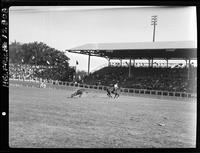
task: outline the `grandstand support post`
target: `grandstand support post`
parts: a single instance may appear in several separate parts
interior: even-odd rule
[[[149,62],[148,63],[150,68],[150,59],[148,59]]]
[[[186,58],[185,62],[186,60],[186,69],[188,67],[187,60]]]
[[[190,60],[189,58],[188,67],[188,77],[187,75],[189,81],[190,77]]]
[[[153,59],[152,57],[151,63],[151,67],[153,67]]]
[[[77,64],[75,67],[75,82],[77,78]]]
[[[190,67],[191,60],[189,58],[189,64],[188,62],[189,66]]]
[[[166,59],[167,63],[167,69],[168,67],[168,59]]]
[[[120,65],[122,68],[122,59],[120,59]]]
[[[108,66],[110,67],[111,66],[110,57],[108,60]]]
[[[91,54],[89,50],[88,57],[88,76],[90,73],[90,58]]]
[[[129,76],[128,76],[130,79],[131,75],[131,58],[129,61]]]

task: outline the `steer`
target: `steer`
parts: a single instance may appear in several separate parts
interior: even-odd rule
[[[75,97],[73,96],[78,96],[78,94],[80,98],[81,97],[85,91],[85,89],[80,89],[76,90],[72,95],[71,93],[71,98]]]

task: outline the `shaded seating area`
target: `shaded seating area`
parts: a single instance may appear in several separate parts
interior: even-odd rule
[[[131,77],[128,77],[128,68],[126,67],[106,67],[104,68],[89,75],[89,76],[85,77],[84,81],[86,84],[101,85],[111,86],[118,81],[120,86],[120,87],[127,88],[141,89],[156,90],[168,91],[175,92],[186,92],[191,93],[196,92],[196,76],[197,68],[194,68],[190,69],[190,78],[188,81],[188,68],[162,68],[142,67],[138,67],[136,68],[132,67],[131,70],[132,70]]]

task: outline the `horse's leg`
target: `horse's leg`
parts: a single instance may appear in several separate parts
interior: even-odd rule
[[[117,93],[115,93],[115,98],[118,98],[119,96],[119,94]]]
[[[109,93],[110,97],[111,99],[112,97],[112,92]]]
[[[109,98],[112,97],[111,94],[107,93],[107,95]]]
[[[110,97],[110,96],[107,92],[107,96]]]

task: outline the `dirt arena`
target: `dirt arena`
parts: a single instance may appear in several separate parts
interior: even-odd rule
[[[45,89],[33,87],[17,86],[10,85],[9,90],[9,146],[12,148],[192,148],[196,146],[196,101],[186,101],[166,100],[147,98],[128,96],[120,96],[119,99],[114,99],[108,98],[104,92],[90,91],[81,98],[67,98],[74,91],[71,89],[55,89],[47,88]]]

